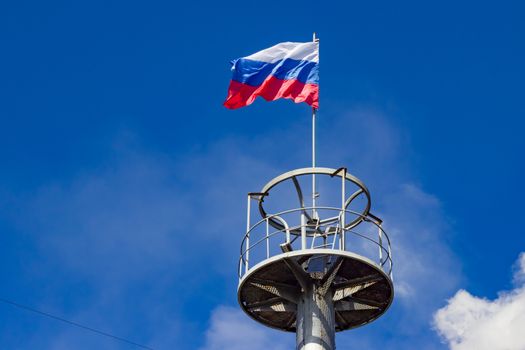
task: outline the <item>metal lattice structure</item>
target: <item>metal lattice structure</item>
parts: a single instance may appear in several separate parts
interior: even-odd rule
[[[381,219],[371,213],[371,196],[363,182],[347,172],[346,168],[337,169],[312,167],[294,170],[283,174],[268,182],[260,192],[248,194],[247,229],[241,244],[239,272],[238,300],[243,310],[251,317],[264,325],[297,334],[297,350],[335,349],[335,332],[362,326],[376,319],[388,309],[393,299],[392,266],[392,256],[389,237],[383,229]],[[310,180],[312,184],[312,206],[306,206],[301,183]],[[315,191],[315,184],[322,180],[324,185],[322,189],[333,202],[320,204],[324,197]],[[274,195],[281,188],[291,189],[296,194],[279,197]],[[280,205],[293,208],[275,211],[270,204],[274,197]],[[291,198],[300,205],[294,208],[291,203]],[[251,218],[257,214],[260,218],[253,223]]]

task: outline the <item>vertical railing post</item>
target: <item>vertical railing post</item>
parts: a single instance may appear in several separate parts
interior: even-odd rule
[[[241,280],[243,275],[242,274],[243,260],[242,258],[243,256],[241,252],[241,257],[239,261],[239,280]]]
[[[341,250],[346,250],[346,244],[345,229],[346,223],[345,225],[346,220],[345,216],[346,212],[345,204],[346,202],[346,172],[347,172],[346,168],[343,168],[342,171],[343,172],[341,176],[342,179],[341,200]]]
[[[306,217],[304,213],[301,213],[301,249],[306,249],[306,243],[307,245],[306,238]]]
[[[393,282],[393,278],[392,263],[392,258],[391,247],[389,243],[388,247],[389,259],[389,263],[390,277]]]
[[[285,226],[286,238],[286,243],[291,244],[291,237],[289,228],[287,224],[286,225],[286,221],[284,221]]]
[[[382,261],[383,263],[382,256],[383,252],[382,239],[382,231],[381,222],[378,226],[378,231],[379,249],[379,264],[382,268]]]
[[[268,259],[270,255],[270,251],[269,236],[269,218],[267,217],[265,221],[266,221],[266,258]]]
[[[247,201],[247,215],[246,236],[246,248],[245,253],[246,251],[245,258],[245,273],[247,273],[249,268],[249,264],[250,244],[250,228],[251,222],[250,224],[251,212],[251,196],[252,195],[248,194]]]

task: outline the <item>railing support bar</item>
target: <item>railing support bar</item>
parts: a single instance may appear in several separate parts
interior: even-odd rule
[[[341,199],[342,202],[341,207],[341,214],[342,212],[341,218],[342,222],[341,227],[342,231],[341,232],[341,248],[343,251],[346,250],[346,242],[345,229],[346,223],[345,219],[346,215],[346,207],[345,209],[346,201],[346,178],[347,170],[346,168],[342,168],[342,170],[343,174],[341,175],[342,183],[342,190]]]
[[[383,248],[382,243],[382,230],[381,225],[380,223],[378,227],[378,231],[379,249],[379,265],[382,266],[382,253]]]
[[[246,224],[247,222],[246,229],[246,244],[245,265],[245,273],[247,273],[249,269],[249,263],[250,243],[250,230],[251,224],[250,220],[251,216],[251,194],[248,194],[247,199],[247,219]]]
[[[304,214],[305,213],[301,213],[301,249],[306,249],[306,243],[307,245],[306,238],[306,218]]]
[[[268,218],[266,218],[266,258],[268,259],[270,255],[270,251],[269,236],[269,227]]]

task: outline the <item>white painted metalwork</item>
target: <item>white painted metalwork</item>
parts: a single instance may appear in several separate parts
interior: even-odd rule
[[[360,251],[362,255],[375,262],[386,273],[392,277],[392,269],[391,246],[390,239],[380,224],[367,217],[364,217],[354,211],[346,210],[342,210],[337,207],[323,207],[316,207],[319,213],[330,212],[334,212],[339,213],[336,220],[328,222],[336,225],[335,229],[329,230],[334,226],[328,226],[326,230],[327,239],[331,239],[330,249],[346,251]],[[248,271],[250,265],[254,265],[275,255],[281,254],[281,251],[271,251],[270,246],[270,239],[280,237],[279,242],[284,243],[293,243],[298,236],[294,239],[290,239],[290,231],[301,228],[301,244],[292,244],[293,250],[302,250],[306,249],[325,248],[324,244],[320,246],[315,246],[315,239],[320,236],[314,232],[312,235],[306,236],[307,229],[312,229],[312,226],[304,221],[305,216],[300,212],[304,209],[311,210],[312,206],[303,208],[297,208],[270,215],[254,224],[245,235],[241,245],[240,265],[244,267],[244,273],[239,276],[241,279]],[[372,246],[377,246],[379,253],[377,256],[365,247],[352,246],[347,249],[340,245],[336,247],[336,242],[341,242],[340,238],[343,234],[343,232],[363,241],[362,243]],[[342,228],[343,219],[341,213],[362,217],[363,221],[360,227],[365,229],[361,230]],[[301,216],[302,221],[301,225],[289,227],[283,217],[294,214]],[[273,226],[269,223],[272,218],[277,219],[284,224],[286,224],[286,228],[270,231]],[[266,246],[266,253],[261,255],[259,250]],[[256,261],[250,261],[250,251],[255,257]],[[371,227],[377,227],[377,234],[373,234]],[[259,234],[262,227],[264,230],[264,235]],[[253,239],[250,245],[250,235]]]
[[[250,225],[251,221],[251,199],[252,199],[250,194],[248,194],[247,203],[247,230],[245,238],[247,247],[251,246],[250,245],[250,233],[251,229]],[[246,255],[245,272],[245,273],[248,271],[249,267],[249,256],[250,252],[247,248],[245,255]]]
[[[358,179],[347,173],[345,168],[336,169],[324,168],[305,168],[286,173],[272,180],[264,187],[261,193],[250,194],[249,198],[257,197],[259,204],[259,212],[264,213],[264,217],[250,227],[251,213],[247,213],[248,224],[246,233],[241,246],[240,264],[244,266],[244,273],[239,276],[241,278],[249,271],[249,267],[276,254],[281,254],[281,250],[273,249],[269,240],[273,240],[273,248],[284,243],[290,244],[293,250],[321,248],[328,248],[357,252],[373,261],[389,275],[392,276],[392,265],[390,239],[382,227],[382,221],[374,215],[369,213],[370,208],[368,190]],[[304,207],[300,187],[297,177],[311,175],[314,171],[318,176],[327,175],[341,178],[341,207],[330,206]],[[299,194],[301,207],[282,211],[274,214],[267,213],[263,206],[262,194],[267,198],[271,199],[270,191],[288,179],[292,180],[296,189]],[[364,196],[366,203],[359,212],[347,209],[357,197],[356,192]],[[355,184],[359,189],[347,198],[346,194],[347,181]],[[361,242],[347,247],[345,238],[348,237]],[[315,242],[320,236],[329,242],[316,246]],[[371,247],[377,246],[379,254],[374,257],[373,250],[367,249],[367,245]],[[314,212],[318,214],[318,220],[307,216],[308,211]],[[296,217],[300,218],[300,225],[289,225],[288,222],[294,222]],[[291,235],[300,236],[300,241],[296,243],[296,239],[291,239]],[[250,199],[247,208],[251,211]],[[259,251],[264,248],[264,255]],[[376,226],[376,230],[371,229]]]

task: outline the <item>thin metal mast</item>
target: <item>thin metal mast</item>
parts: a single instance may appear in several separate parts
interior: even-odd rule
[[[316,108],[312,107],[312,168],[316,168],[316,112],[317,112]],[[316,178],[315,173],[312,176],[312,204],[313,218],[317,220],[316,199],[317,195],[316,190]],[[315,32],[313,34],[313,42],[319,42]]]

